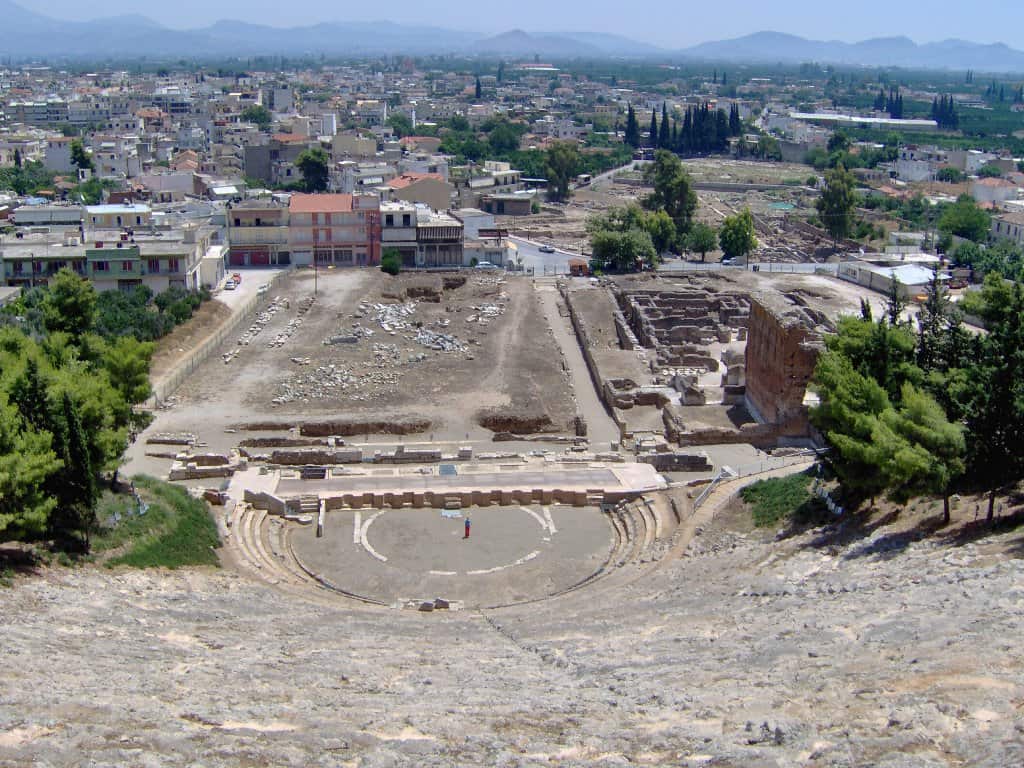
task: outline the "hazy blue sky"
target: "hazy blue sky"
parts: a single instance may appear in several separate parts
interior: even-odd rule
[[[476,0],[389,0],[385,3],[314,0],[292,3],[257,0],[178,0],[174,2],[142,3],[125,0],[45,0],[15,0],[24,6],[51,15],[79,19],[122,13],[140,13],[169,26],[180,28],[203,26],[218,19],[233,18],[279,26],[293,26],[325,21],[390,19],[399,22],[434,25],[477,32],[496,33],[519,27],[531,32],[570,30],[612,32],[672,48],[764,30],[783,31],[814,38],[854,41],[871,37],[905,35],[921,43],[956,37],[981,42],[1002,42],[1024,50],[1024,0],[975,0],[971,2],[940,2],[936,0],[856,0],[839,3],[828,0],[730,0],[726,2],[687,2],[683,0],[645,0],[636,3],[608,0],[513,0],[507,3],[489,3]],[[634,10],[636,14],[623,15],[623,8]]]

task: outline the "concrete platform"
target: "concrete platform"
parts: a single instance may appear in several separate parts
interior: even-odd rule
[[[293,529],[291,535],[292,550],[304,568],[347,592],[389,604],[438,598],[461,602],[468,608],[496,606],[542,598],[566,590],[591,576],[607,562],[616,534],[606,515],[595,507],[501,506],[446,512],[437,509],[339,510],[326,514],[323,538],[317,538],[314,526]],[[471,537],[464,538],[465,518],[471,519]]]
[[[437,466],[382,468],[360,467],[319,480],[305,480],[275,472],[261,474],[257,468],[235,473],[228,492],[235,499],[245,499],[246,492],[267,494],[279,500],[293,499],[303,495],[317,495],[329,510],[346,506],[367,507],[416,507],[444,506],[445,499],[459,498],[464,506],[501,504],[560,503],[582,506],[593,502],[597,496],[609,502],[667,488],[666,480],[648,464],[555,464],[540,461],[521,465],[458,465],[456,475],[439,475]]]

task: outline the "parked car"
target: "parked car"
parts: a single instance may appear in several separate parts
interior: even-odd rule
[[[234,272],[231,279],[235,282],[236,286],[241,284],[242,280],[241,273]]]
[[[540,246],[538,250],[542,253],[550,254],[556,252],[555,246],[550,245],[547,244]]]
[[[720,262],[722,266],[734,266],[737,264],[737,260],[734,258],[723,258]]]
[[[228,279],[224,285],[224,290],[236,290],[237,284],[234,279]]]
[[[497,266],[492,263],[488,261],[479,261],[474,268],[479,269],[497,269]]]

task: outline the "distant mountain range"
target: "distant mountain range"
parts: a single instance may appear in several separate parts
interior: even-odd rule
[[[304,55],[453,54],[487,56],[538,57],[548,60],[609,57],[800,63],[805,61],[868,66],[973,70],[984,72],[1024,72],[1024,53],[1002,44],[983,45],[955,39],[920,45],[905,37],[879,38],[856,43],[817,41],[775,32],[761,32],[730,40],[711,42],[680,50],[669,50],[613,34],[574,32],[531,34],[519,29],[484,38],[468,32],[384,22],[326,22],[305,27],[277,28],[243,21],[223,20],[205,28],[173,31],[141,15],[126,15],[79,22],[54,19],[7,0],[0,0],[0,14],[6,33],[0,41],[0,57],[22,60],[37,57],[88,58],[253,56],[258,55]]]
[[[736,60],[756,62],[782,62],[789,63],[810,61],[849,65],[961,70],[972,69],[984,72],[1024,72],[1024,53],[1002,44],[981,44],[955,39],[923,44],[918,44],[906,37],[875,38],[856,43],[811,40],[778,32],[761,32],[730,40],[704,43],[681,52],[687,57],[714,60]]]

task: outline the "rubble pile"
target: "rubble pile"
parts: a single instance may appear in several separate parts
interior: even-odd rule
[[[375,364],[379,367],[387,367],[399,364],[401,360],[401,353],[397,345],[391,344],[382,344],[378,343],[373,345],[373,349]]]
[[[283,347],[296,332],[303,322],[302,317],[296,317],[289,322],[284,329],[275,336],[275,338],[267,343],[267,348]]]
[[[377,370],[360,375],[347,368],[330,363],[281,383],[278,396],[271,401],[275,406],[293,402],[307,402],[345,396],[347,400],[366,401],[383,392],[392,391],[397,387],[401,375],[398,371],[388,370]]]
[[[351,331],[341,331],[323,340],[323,345],[327,346],[343,344],[355,344],[362,338],[366,338],[371,336],[375,333],[372,329],[364,327],[359,322],[353,323]]]
[[[415,338],[416,342],[429,349],[446,352],[464,352],[468,350],[468,346],[452,335],[439,333],[421,327],[417,332]]]
[[[254,340],[271,321],[276,313],[289,308],[289,302],[287,298],[276,297],[267,308],[259,312],[253,323],[247,330],[238,340],[238,346],[247,346]],[[225,362],[230,362],[226,358]]]
[[[398,331],[409,329],[412,325],[410,318],[414,315],[417,306],[416,302],[406,302],[401,304],[374,304],[370,305],[363,303],[359,305],[361,311],[373,310],[377,322],[385,332],[394,333]]]
[[[464,320],[468,323],[477,323],[482,325],[486,325],[493,319],[499,317],[505,313],[505,306],[501,304],[485,304],[471,307],[475,314],[470,315]]]

